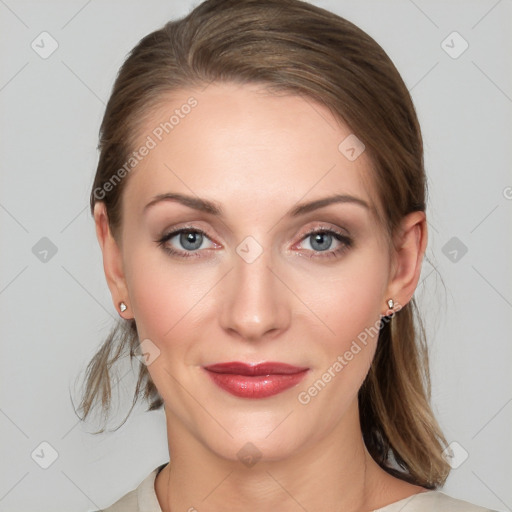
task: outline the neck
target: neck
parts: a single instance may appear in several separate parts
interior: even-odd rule
[[[166,409],[170,463],[158,474],[155,489],[163,512],[205,510],[212,512],[231,510],[241,510],[252,512],[265,510],[296,511],[300,509],[354,512],[373,510],[413,493],[413,489],[406,489],[402,482],[390,476],[376,464],[367,451],[362,438],[359,421],[357,403],[330,433],[285,458],[274,459],[263,457],[253,465],[246,465],[237,459],[233,460],[218,455],[202,443],[174,416]]]

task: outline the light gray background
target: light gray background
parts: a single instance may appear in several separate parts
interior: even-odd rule
[[[0,512],[86,511],[104,507],[137,485],[155,466],[168,460],[163,412],[145,413],[140,406],[119,431],[97,436],[88,434],[95,426],[80,424],[71,407],[70,394],[76,392],[75,380],[117,317],[106,285],[92,219],[88,211],[88,198],[97,161],[96,145],[99,125],[116,73],[128,51],[145,35],[170,19],[185,14],[197,1],[52,1],[0,0],[1,68],[0,84],[1,132],[0,220],[2,240],[0,275],[0,306],[2,343],[0,403]],[[429,189],[429,248],[417,297],[425,309],[431,349],[434,408],[449,442],[457,442],[470,455],[451,474],[443,492],[503,511],[512,509],[512,388],[511,384],[512,232],[511,116],[512,110],[511,36],[512,4],[508,0],[454,1],[347,1],[325,0],[313,2],[343,15],[371,34],[392,57],[413,95],[424,133]],[[43,60],[30,46],[46,30],[60,45],[52,55]],[[469,48],[455,60],[440,45],[455,30],[469,43]],[[32,249],[45,236],[58,248],[42,262]],[[42,469],[30,455],[42,463],[53,453],[42,442],[48,442],[59,456],[48,469]],[[130,394],[134,380],[126,374],[118,389]],[[451,38],[445,43],[460,51],[462,41]],[[461,243],[468,249],[462,256]]]

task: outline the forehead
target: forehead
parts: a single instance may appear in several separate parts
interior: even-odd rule
[[[343,193],[357,195],[373,205],[375,201],[371,179],[371,163],[364,152],[354,160],[354,152],[346,154],[347,146],[354,146],[356,153],[360,150],[350,128],[334,117],[327,108],[304,96],[269,93],[263,86],[213,83],[203,90],[195,89],[175,91],[164,99],[146,117],[139,132],[135,150],[145,145],[150,147],[131,174],[124,193],[127,199],[124,204],[142,207],[139,203],[150,200],[154,195],[172,191],[191,193],[234,205],[248,203],[287,207],[301,199],[314,199],[324,194]]]

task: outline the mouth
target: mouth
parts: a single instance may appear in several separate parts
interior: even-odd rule
[[[285,363],[273,362],[268,362],[257,364],[248,364],[240,362],[226,362],[203,367],[215,384],[222,389],[237,397],[257,399],[269,397],[280,393],[298,384],[305,376],[309,368],[290,365]]]

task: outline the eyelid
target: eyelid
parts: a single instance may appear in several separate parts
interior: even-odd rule
[[[333,231],[347,238],[352,238],[348,230],[340,227],[328,222],[316,222],[311,226],[301,231],[302,234],[299,236],[303,237],[315,232],[320,231]]]

